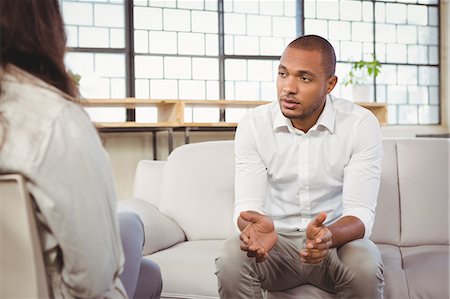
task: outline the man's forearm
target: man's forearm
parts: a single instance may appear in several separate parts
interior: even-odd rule
[[[338,247],[344,244],[353,240],[363,238],[365,231],[365,227],[362,221],[356,217],[352,216],[345,216],[340,219],[336,222],[329,226],[328,228],[332,234],[332,247]]]

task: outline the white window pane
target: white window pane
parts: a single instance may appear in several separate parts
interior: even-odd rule
[[[435,45],[438,45],[438,38],[439,36],[437,27],[424,27],[420,26],[419,28],[418,26],[419,44]]]
[[[200,122],[198,123],[207,122],[205,123],[212,122],[218,122],[219,120],[219,109],[217,108],[203,107],[196,107],[194,108],[193,109],[193,122]]]
[[[296,0],[284,0],[284,15],[287,16],[295,17],[296,11]]]
[[[84,53],[68,52],[65,57],[65,62],[68,68],[74,72],[79,74],[83,76],[84,74],[93,73],[94,73],[94,54],[92,53]]]
[[[376,91],[377,92],[376,97],[376,101],[380,103],[386,103],[386,86],[377,84]]]
[[[276,84],[273,82],[262,82],[260,83],[261,87],[261,96],[260,98],[261,100],[272,101],[277,99]]]
[[[373,25],[369,23],[356,22],[352,22],[352,30],[351,28],[352,35],[351,39],[354,41],[373,41]]]
[[[194,9],[203,10],[204,8],[204,2],[201,0],[194,1],[192,0],[177,0],[177,6],[178,8],[189,9]]]
[[[180,80],[178,85],[179,87],[179,98],[182,99],[196,99],[201,100],[206,99],[205,92],[205,81],[195,80]]]
[[[272,55],[277,56],[281,55],[284,50],[285,46],[284,45],[284,40],[283,38],[271,37],[261,37],[260,40],[260,45],[261,55]]]
[[[248,109],[244,108],[226,108],[225,117],[226,115],[226,122],[237,123],[241,120],[242,117],[248,113]]]
[[[205,39],[206,46],[205,44],[206,55],[218,55],[218,39],[217,35],[210,34],[206,34],[205,37],[206,41]]]
[[[382,71],[381,72],[377,78],[377,83],[382,84],[386,84],[393,85],[397,84],[397,67],[394,65],[383,65]]]
[[[125,33],[124,29],[119,29],[114,28],[110,29],[110,47],[115,48],[125,48]]]
[[[406,5],[402,4],[395,4],[387,3],[386,6],[386,22],[391,23],[399,24],[403,24],[406,23]]]
[[[417,106],[405,105],[404,107],[403,105],[398,107],[398,118],[399,116],[398,123],[401,124],[417,124],[418,116],[417,110]]]
[[[396,44],[387,44],[386,51],[387,56],[386,58],[387,62],[406,63],[407,61],[407,56],[404,54],[408,51],[406,45]]]
[[[414,104],[427,104],[428,102],[428,88],[423,86],[408,86],[408,93],[409,103]]]
[[[429,16],[429,25],[436,26],[438,26],[439,17],[438,15],[438,11],[437,7],[430,7],[428,8]]]
[[[330,30],[329,34],[329,38],[335,40],[350,40],[350,22],[338,21],[330,21],[329,24],[329,30]]]
[[[342,42],[341,43],[341,59],[346,60],[350,60],[357,61],[361,59],[362,59],[362,43],[358,42],[354,42],[344,41]]]
[[[136,80],[135,81],[135,97],[138,98],[149,98],[149,80],[143,79],[138,79]]]
[[[185,107],[184,110],[184,122],[188,122],[191,123],[193,119],[193,108],[191,107]]]
[[[94,4],[94,22],[96,26],[100,26],[115,27],[124,28],[124,18],[125,14],[123,5]]]
[[[202,55],[206,54],[205,53],[205,45],[204,34],[196,33],[179,33],[178,36],[178,48],[179,54]]]
[[[256,1],[234,0],[233,3],[233,10],[234,12],[247,13],[258,13],[258,2]]]
[[[136,111],[136,122],[139,123],[144,123],[142,122],[149,123],[155,123],[158,121],[157,116],[157,108],[155,107],[137,107],[135,111]]]
[[[391,124],[396,124],[398,123],[397,114],[398,113],[397,109],[397,105],[388,105],[388,123]]]
[[[439,105],[439,91],[438,87],[429,86],[429,92],[430,104],[435,105]]]
[[[376,52],[377,58],[381,63],[386,62],[386,45],[383,43],[376,43]]]
[[[162,57],[140,56],[135,56],[135,72],[136,78],[163,78],[163,61]]]
[[[126,90],[125,83],[125,79],[113,78],[112,78],[110,82],[111,86],[111,98],[125,98],[126,96]]]
[[[253,81],[272,81],[273,76],[272,71],[272,63],[271,61],[249,60],[248,63],[248,80]]]
[[[260,83],[254,82],[236,82],[235,85],[235,96],[237,100],[260,100],[260,96],[259,91],[260,91],[259,84]]]
[[[411,63],[419,63],[426,64],[428,61],[428,48],[425,46],[410,45],[409,47],[408,45],[408,62]]]
[[[79,30],[79,43],[80,47],[109,47],[109,33],[108,29],[104,28],[86,27],[80,27]]]
[[[125,56],[121,54],[105,54],[95,54],[96,61],[95,66],[96,73],[100,76],[109,77],[125,77]]]
[[[433,85],[437,86],[439,83],[439,71],[438,67],[419,66],[419,84],[424,85]]]
[[[235,44],[235,54],[248,55],[258,55],[260,54],[259,49],[259,41],[258,37],[242,36],[236,36],[234,46]]]
[[[275,17],[272,19],[272,23],[273,29],[272,27],[273,36],[288,37],[295,37],[296,35],[296,29],[295,18],[287,17]]]
[[[312,0],[305,0],[304,3],[304,17],[307,18],[315,18],[316,16],[316,2]]]
[[[134,33],[134,46],[135,52],[140,53],[148,53],[149,49],[148,47],[149,43],[148,38],[148,32],[144,30],[135,30]]]
[[[419,106],[419,123],[422,124],[438,124],[439,122],[439,106],[433,106],[428,105],[424,106]]]
[[[190,25],[190,11],[184,10],[165,9],[164,12],[164,30],[181,31],[189,31],[191,30]]]
[[[378,42],[395,43],[397,34],[396,33],[396,27],[395,25],[385,24],[376,24],[376,39]]]
[[[191,60],[190,58],[178,57],[165,57],[164,60],[164,73],[166,78],[170,78],[189,79],[191,78]]]
[[[148,0],[149,4],[149,6],[165,7],[174,8],[176,7],[176,3],[178,3],[174,0]]]
[[[407,103],[407,87],[405,86],[396,85],[396,86],[389,85],[387,88],[387,95],[388,103],[392,104],[396,104]]]
[[[335,0],[332,0],[328,1],[317,1],[316,6],[317,4],[317,17],[323,19],[338,19],[339,17],[339,1]]]
[[[82,74],[79,84],[80,84],[80,92],[82,97],[87,98],[110,98],[110,84],[109,79],[100,77],[94,73]]]
[[[417,84],[417,80],[418,76],[417,71],[417,67],[415,66],[409,66],[402,65],[398,66],[398,84],[410,85],[414,85]]]
[[[363,13],[363,21],[368,22],[372,22],[373,20],[373,6],[371,2],[365,1],[364,1],[362,5]]]
[[[344,20],[355,21],[360,21],[362,18],[362,9],[361,2],[357,1],[345,1],[345,0],[340,2],[340,19]]]
[[[225,34],[245,34],[246,32],[246,18],[244,14],[243,14],[224,13],[224,30]]]
[[[206,85],[207,91],[207,99],[210,100],[214,100],[219,99],[219,82],[217,81],[207,81]]]
[[[216,11],[218,10],[217,5],[217,1],[210,1],[206,0],[205,3],[205,10]]]
[[[429,49],[429,63],[432,64],[438,64],[439,62],[439,51],[438,47],[432,46],[431,46],[427,49]]]
[[[149,41],[150,47],[149,49],[151,53],[177,54],[177,35],[175,32],[153,31],[149,31]]]
[[[225,35],[224,41],[225,53],[230,55],[234,54],[234,36]]]
[[[218,17],[216,12],[193,11],[192,14],[192,31],[196,32],[213,33],[217,33],[218,31]]]
[[[225,84],[225,99],[228,100],[233,100],[235,99],[234,88],[234,82],[232,81],[226,81]]]
[[[78,30],[76,26],[67,26],[65,27],[67,38],[67,46],[70,47],[78,47]]]
[[[417,26],[405,25],[399,25],[397,28],[397,37],[398,43],[407,44],[416,44],[417,42]]]
[[[248,15],[247,18],[247,33],[248,35],[269,36],[271,35],[271,18],[267,16]]]
[[[65,24],[80,25],[93,25],[93,5],[89,3],[82,3],[66,2],[62,2],[62,11]]]
[[[177,99],[178,97],[177,91],[178,89],[178,85],[176,80],[151,80],[150,83],[150,98],[153,99]]]
[[[97,122],[123,122],[126,120],[126,116],[125,109],[123,108],[117,108],[104,107],[100,108],[85,108],[85,109],[89,116],[92,121]]]
[[[272,1],[260,0],[259,3],[259,13],[263,15],[278,15],[280,16],[284,14],[283,8],[283,4],[281,2],[277,1]]]
[[[225,76],[226,80],[247,80],[247,76],[246,61],[244,60],[232,59],[228,59],[226,60],[225,61]]]
[[[305,34],[315,34],[321,36],[325,38],[328,38],[328,22],[325,20],[323,20],[305,19]]]
[[[418,5],[408,5],[407,11],[408,21],[409,24],[423,25],[427,25],[428,12],[426,6]]]
[[[158,8],[140,7],[134,7],[134,25],[135,29],[162,30],[162,9]]]
[[[197,79],[218,80],[218,60],[214,58],[193,58],[193,79]]]

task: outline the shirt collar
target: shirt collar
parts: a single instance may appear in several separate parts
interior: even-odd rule
[[[333,108],[333,102],[332,104],[333,97],[332,95],[328,95],[326,100],[324,109],[323,110],[316,123],[310,130],[316,130],[320,126],[324,127],[330,131],[330,133],[334,133],[335,125],[335,112]],[[291,121],[282,114],[278,102],[277,107],[274,117],[273,128],[273,132],[280,128],[285,127],[291,131],[294,130]]]

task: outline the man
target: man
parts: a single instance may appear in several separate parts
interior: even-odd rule
[[[378,249],[369,239],[374,220],[377,196],[379,188],[382,147],[380,128],[376,118],[367,110],[345,100],[337,99],[330,95],[337,82],[335,71],[336,60],[334,50],[330,43],[319,36],[307,35],[292,41],[285,50],[280,60],[277,83],[278,101],[256,108],[241,120],[236,133],[235,145],[236,159],[235,204],[235,222],[240,231],[240,237],[228,240],[216,261],[220,298],[263,298],[261,289],[276,291],[289,289],[305,284],[311,284],[332,293],[336,293],[339,298],[382,298],[384,285],[382,260]]]

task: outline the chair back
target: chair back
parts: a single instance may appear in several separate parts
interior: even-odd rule
[[[38,232],[35,206],[25,186],[25,180],[21,175],[15,174],[0,175],[0,298],[49,298],[49,294],[44,262],[42,247]]]

